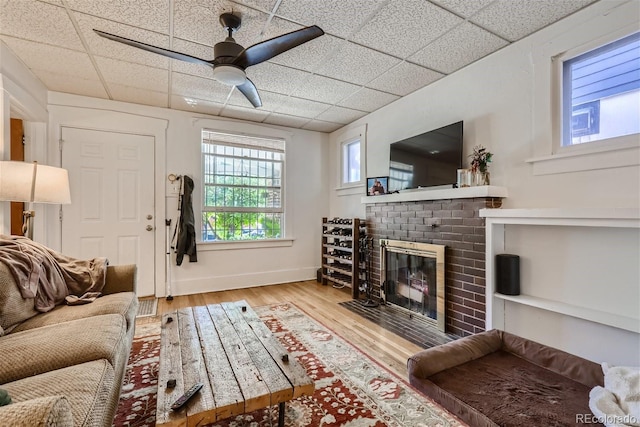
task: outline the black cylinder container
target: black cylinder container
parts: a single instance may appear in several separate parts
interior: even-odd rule
[[[498,254],[496,257],[496,292],[506,295],[520,295],[520,258],[518,255],[508,254]]]

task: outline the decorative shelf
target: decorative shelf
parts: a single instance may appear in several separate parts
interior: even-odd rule
[[[540,209],[481,209],[478,214],[485,219],[486,241],[486,328],[505,329],[505,304],[510,303],[520,304],[633,332],[640,333],[640,317],[631,317],[611,312],[574,305],[558,300],[552,300],[524,294],[516,296],[509,296],[495,292],[495,278],[496,274],[494,261],[496,255],[505,251],[505,232],[507,227],[523,225],[530,226],[623,228],[634,229],[640,228],[640,209],[634,208],[542,208]]]
[[[494,293],[495,298],[537,308],[599,323],[638,333],[640,333],[640,318],[634,318],[590,308],[581,307],[565,303],[527,295],[523,295],[513,296]]]
[[[640,209],[634,208],[550,208],[546,209],[480,209],[479,216],[486,218],[488,223],[497,224],[546,225],[571,226],[640,228]]]
[[[505,187],[493,186],[477,186],[471,187],[439,189],[419,188],[420,189],[403,190],[398,193],[380,195],[378,196],[364,196],[360,199],[362,204],[368,204],[433,200],[472,198],[490,197],[503,198],[507,198],[507,190]]]

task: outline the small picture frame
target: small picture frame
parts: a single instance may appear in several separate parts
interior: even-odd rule
[[[383,176],[381,177],[377,177],[367,178],[367,196],[373,196],[382,195],[388,193],[388,182],[389,176]]]

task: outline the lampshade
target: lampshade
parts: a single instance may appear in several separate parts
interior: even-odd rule
[[[245,72],[241,69],[235,66],[231,65],[217,65],[213,70],[213,77],[218,81],[225,84],[232,86],[238,86],[244,84],[246,80],[246,76]]]
[[[32,163],[13,161],[0,161],[0,200],[22,202],[65,204],[71,203],[69,186],[68,173],[66,169]]]

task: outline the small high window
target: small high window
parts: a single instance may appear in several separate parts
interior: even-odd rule
[[[564,61],[562,67],[562,146],[569,146],[640,133],[640,33],[636,33]]]
[[[342,184],[358,183],[361,179],[361,163],[360,154],[361,152],[360,139],[345,142],[342,146],[342,164],[343,168],[342,179]]]

